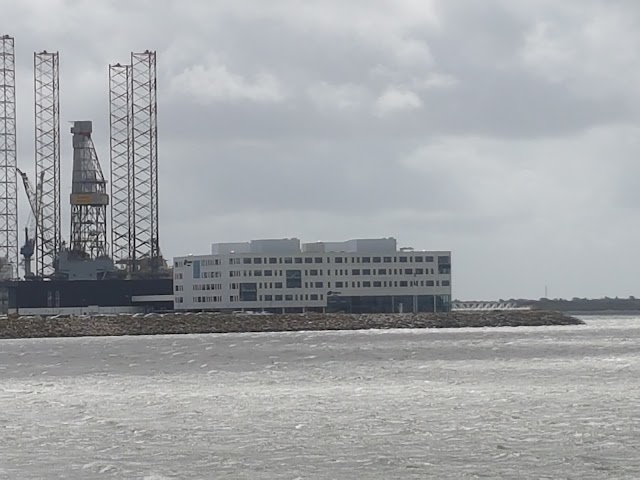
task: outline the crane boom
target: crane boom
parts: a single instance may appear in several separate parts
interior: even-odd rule
[[[32,258],[35,250],[35,233],[31,231],[35,228],[39,228],[42,217],[42,196],[44,172],[41,175],[40,181],[36,186],[35,192],[28,178],[27,174],[19,169],[16,170],[21,176],[24,187],[32,212],[33,225],[31,220],[25,229],[25,242],[20,251],[24,258],[24,262],[25,278],[29,278],[33,277],[33,273],[31,269]]]
[[[27,174],[19,169],[16,170],[21,176],[25,191],[33,214],[36,220],[36,224],[40,219],[40,209],[41,205],[42,191],[44,172],[42,172],[40,182],[37,184],[35,192],[28,178]]]
[[[20,175],[22,179],[23,185],[33,214],[37,219],[37,200],[36,195],[32,186],[28,178],[27,174],[19,169],[17,171]]]

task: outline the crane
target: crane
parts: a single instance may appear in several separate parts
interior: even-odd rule
[[[24,259],[25,278],[33,277],[33,273],[31,267],[32,258],[35,250],[35,229],[37,229],[41,220],[42,206],[42,193],[44,172],[41,173],[40,182],[36,185],[36,189],[34,190],[28,178],[27,174],[19,169],[17,171],[21,177],[24,187],[31,209],[31,215],[25,230],[25,242],[21,248],[20,253]]]

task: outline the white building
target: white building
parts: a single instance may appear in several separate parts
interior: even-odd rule
[[[341,311],[357,313],[386,312],[449,311],[451,298],[451,255],[449,251],[415,251],[409,248],[398,249],[395,238],[350,240],[345,242],[323,242],[300,244],[299,239],[254,240],[243,243],[213,243],[211,255],[178,257],[174,259],[174,290],[176,310],[196,310],[231,311],[245,310],[274,312]]]

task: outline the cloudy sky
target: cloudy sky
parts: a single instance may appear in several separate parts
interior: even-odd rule
[[[550,297],[640,296],[640,3],[634,0],[180,0],[0,0],[0,30],[17,38],[20,164],[27,170],[33,166],[32,51],[60,50],[63,157],[63,204],[67,203],[71,173],[70,120],[91,119],[104,170],[108,173],[108,63],[125,62],[131,50],[155,49],[158,53],[161,247],[165,256],[207,253],[212,242],[296,236],[306,241],[395,236],[403,247],[453,250],[455,298],[541,298],[547,284]],[[68,206],[64,211],[64,237],[68,237]]]

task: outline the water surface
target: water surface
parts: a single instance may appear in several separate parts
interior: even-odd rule
[[[640,477],[640,317],[584,317],[588,325],[565,327],[370,331],[11,340],[0,341],[0,478],[19,479],[68,478],[168,479],[423,478],[509,478],[634,479]]]

